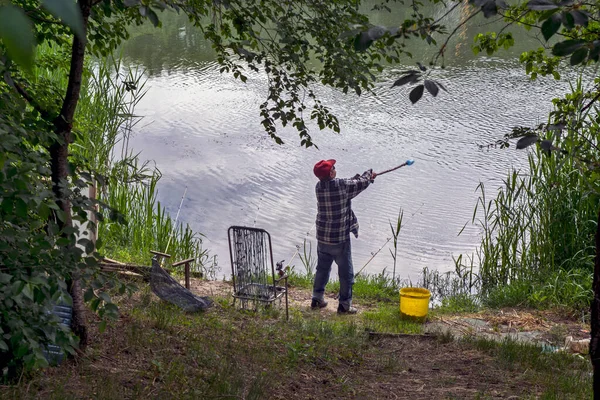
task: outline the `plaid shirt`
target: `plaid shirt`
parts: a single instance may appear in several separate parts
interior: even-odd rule
[[[348,179],[334,179],[327,181],[319,181],[315,188],[317,200],[316,237],[319,242],[330,244],[336,244],[341,243],[349,239],[349,233],[352,232],[358,238],[358,222],[356,217],[351,208],[351,200],[368,187],[371,181],[371,170],[363,172],[362,176],[358,175]]]

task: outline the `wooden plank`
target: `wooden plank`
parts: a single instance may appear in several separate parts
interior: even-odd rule
[[[141,275],[146,275],[150,273],[152,267],[130,264],[118,264],[104,263],[100,263],[101,268],[105,270],[120,271],[126,271],[133,272],[137,273]]]
[[[125,263],[112,259],[105,257],[102,259],[108,263],[116,264],[121,265],[125,265]]]
[[[157,252],[159,251],[150,250],[151,253],[157,255],[164,257],[169,258],[172,256],[170,255],[165,253]]]
[[[195,258],[188,258],[190,259],[183,260],[172,264],[173,267],[180,266],[178,265],[183,265],[183,264],[191,262],[195,260]]]

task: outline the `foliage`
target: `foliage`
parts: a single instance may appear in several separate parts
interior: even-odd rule
[[[0,185],[1,189],[0,228],[0,268],[2,311],[0,318],[1,333],[0,342],[0,367],[5,375],[16,366],[14,359],[21,360],[29,367],[47,364],[40,348],[43,343],[54,342],[63,346],[67,351],[71,351],[75,345],[74,339],[58,326],[57,321],[46,311],[49,304],[60,301],[65,291],[65,285],[62,279],[66,265],[80,261],[81,250],[63,251],[55,249],[57,225],[50,223],[46,230],[43,218],[30,218],[30,213],[48,216],[57,210],[49,187],[39,177],[47,175],[47,167],[38,161],[47,157],[35,147],[45,138],[19,126],[23,117],[17,108],[7,109],[15,99],[4,93],[0,105],[4,118],[0,119]],[[73,237],[64,240],[71,244]]]
[[[85,256],[94,249],[89,239],[76,235],[78,229],[71,227],[60,228],[57,222],[65,217],[49,184],[48,154],[43,147],[54,136],[46,131],[47,127],[32,117],[31,113],[25,111],[23,102],[8,93],[1,93],[0,110],[0,279],[2,283],[0,291],[0,335],[0,367],[4,376],[12,376],[21,365],[27,368],[48,365],[42,352],[43,346],[51,343],[59,345],[67,352],[72,352],[77,343],[71,332],[58,324],[58,320],[50,311],[53,305],[61,303],[71,304],[71,299],[66,289],[66,277],[77,274],[89,285],[89,298],[93,307],[101,316],[114,317],[117,311],[108,294],[109,290],[125,291],[128,287],[109,281],[95,269],[97,253]],[[74,218],[83,224],[87,219],[87,212],[93,204],[81,194],[79,186],[86,183],[82,180],[75,180],[76,186],[72,189],[66,188],[73,204]]]
[[[473,219],[482,229],[482,242],[477,255],[480,267],[474,279],[479,281],[483,294],[498,299],[507,295],[511,298],[520,297],[519,303],[537,306],[544,305],[563,305],[580,309],[587,308],[591,295],[591,281],[594,254],[593,239],[596,229],[595,220],[600,193],[594,186],[594,182],[581,167],[581,161],[573,155],[573,145],[580,145],[565,139],[558,143],[563,148],[569,148],[568,154],[557,152],[546,154],[541,148],[535,153],[530,155],[530,175],[525,175],[512,171],[495,197],[488,201],[483,185],[479,185],[481,193]],[[567,290],[569,294],[559,294],[556,290]],[[502,304],[490,298],[488,304]],[[505,306],[516,302],[507,298]],[[590,188],[582,193],[582,188]]]
[[[191,3],[181,0],[143,2],[139,0],[93,2],[84,0],[77,8],[76,3],[67,2],[60,7],[54,7],[59,2],[47,0],[43,3],[33,0],[14,0],[15,6],[3,6],[2,11],[18,15],[21,21],[14,31],[20,37],[31,36],[31,25],[34,25],[35,39],[25,44],[11,40],[12,34],[0,32],[8,54],[14,61],[27,68],[33,65],[33,44],[48,41],[63,43],[68,42],[69,27],[83,38],[77,17],[88,6],[91,11],[87,24],[87,49],[94,55],[107,55],[128,37],[127,25],[143,23],[147,19],[156,26],[161,26],[158,12],[167,9],[186,13],[213,46],[222,72],[228,72],[243,82],[247,80],[248,73],[262,71],[267,75],[269,87],[266,99],[260,106],[263,127],[277,143],[284,143],[276,128],[277,124],[293,126],[299,133],[302,145],[309,147],[314,145],[305,118],[313,119],[320,129],[329,128],[339,133],[339,121],[318,98],[311,86],[317,83],[329,85],[346,93],[350,91],[360,94],[373,88],[374,71],[381,71],[386,63],[397,63],[405,52],[405,41],[416,36],[434,44],[433,33],[445,31],[440,24],[416,10],[399,28],[390,29],[369,24],[368,19],[358,11],[359,2],[352,0],[339,0],[324,2],[302,1],[283,3],[276,1],[200,1]],[[433,94],[439,86],[433,81],[428,81],[426,88]],[[60,19],[67,26],[57,24]]]

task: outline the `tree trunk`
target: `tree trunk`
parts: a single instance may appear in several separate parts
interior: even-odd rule
[[[591,331],[590,352],[590,356],[593,367],[593,391],[595,400],[600,400],[600,211],[598,217],[597,229],[595,239],[595,249],[596,253],[595,257],[593,281],[593,293],[594,295],[591,307]]]
[[[85,53],[85,36],[81,38],[75,35],[73,41],[68,84],[60,115],[53,121],[58,140],[50,147],[51,165],[51,173],[53,188],[58,204],[65,216],[64,221],[59,221],[59,227],[65,227],[72,226],[71,207],[64,185],[67,184],[69,175],[68,162],[69,145],[72,141],[72,122],[80,95]],[[87,342],[87,330],[84,316],[85,310],[83,297],[76,271],[67,280],[67,286],[73,301],[73,314],[71,327],[74,333],[79,337],[81,346],[85,346]],[[87,27],[91,9],[91,0],[79,0],[79,5],[83,19],[84,32],[87,36]]]

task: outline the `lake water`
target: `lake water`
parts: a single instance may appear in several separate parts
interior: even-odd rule
[[[137,127],[130,144],[144,158],[154,160],[163,175],[159,185],[159,199],[174,216],[186,186],[187,192],[179,219],[205,235],[205,247],[217,255],[223,275],[230,273],[227,230],[230,225],[244,225],[264,228],[272,235],[274,259],[288,262],[306,238],[316,256],[313,225],[316,212],[313,166],[318,160],[335,158],[338,177],[350,177],[369,168],[379,171],[393,167],[409,159],[415,159],[415,164],[385,175],[352,202],[360,224],[359,238],[353,241],[355,271],[361,269],[378,249],[383,248],[364,270],[372,274],[391,269],[393,261],[385,241],[391,236],[390,221],[394,223],[400,210],[404,211],[404,221],[398,241],[397,275],[416,280],[424,266],[446,272],[454,269],[453,256],[473,253],[479,242],[479,229],[468,224],[460,236],[459,232],[471,219],[478,195],[475,190],[479,182],[485,182],[489,196],[499,185],[511,167],[526,167],[526,153],[512,147],[506,150],[481,150],[478,145],[492,143],[517,125],[532,126],[544,122],[551,107],[550,100],[564,93],[568,84],[546,79],[530,82],[514,57],[535,40],[525,37],[517,49],[500,57],[473,57],[470,48],[473,33],[493,28],[474,22],[452,45],[446,68],[435,71],[435,78],[444,84],[450,93],[443,92],[435,99],[427,95],[414,106],[408,99],[408,88],[389,88],[405,65],[391,68],[380,75],[374,95],[353,96],[323,87],[317,88],[318,94],[340,119],[341,134],[312,129],[313,140],[320,148],[300,148],[297,133],[291,129],[280,129],[285,145],[276,145],[262,130],[258,106],[265,99],[267,86],[264,75],[250,75],[246,85],[226,74],[221,74],[209,47],[182,16],[166,15],[164,29],[142,28],[124,45],[125,61],[146,69],[148,92],[135,112],[145,118]],[[302,271],[300,260],[296,257],[292,264]],[[418,48],[414,48],[415,61],[430,59],[417,57]],[[424,43],[418,43],[426,54],[431,54]],[[414,67],[414,61],[407,59],[407,66]],[[389,24],[389,17],[377,23]],[[459,21],[462,14],[458,13],[453,18]]]

